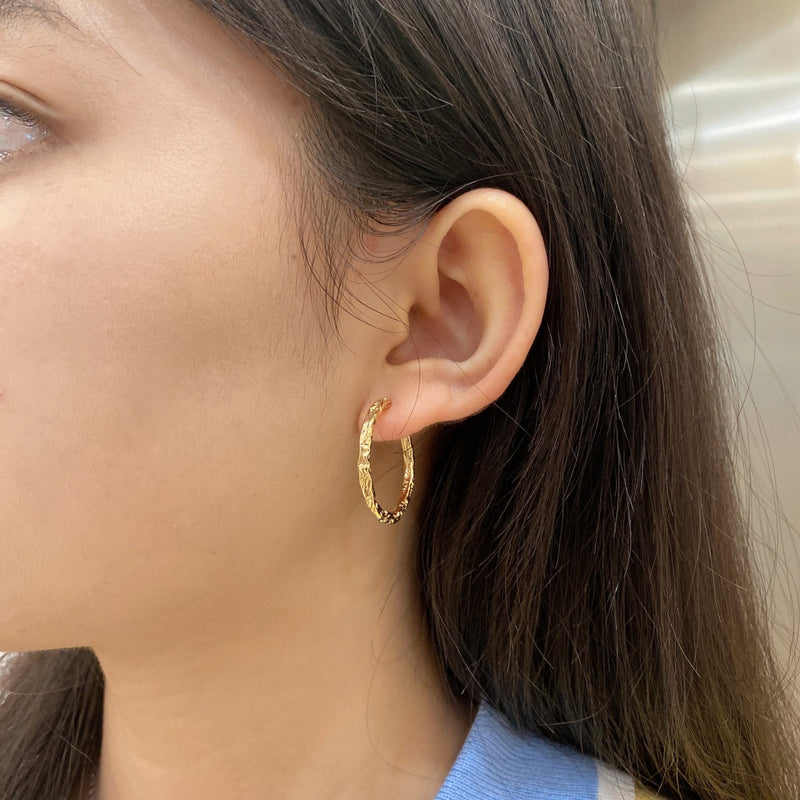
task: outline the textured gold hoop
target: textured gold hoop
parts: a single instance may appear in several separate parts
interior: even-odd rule
[[[358,465],[359,482],[365,501],[378,520],[387,524],[393,524],[398,522],[407,508],[414,486],[414,457],[410,436],[401,439],[404,462],[404,473],[400,498],[395,510],[390,512],[380,506],[376,499],[370,465],[372,439],[374,426],[378,416],[392,404],[390,398],[383,398],[373,403],[369,410],[360,435]]]

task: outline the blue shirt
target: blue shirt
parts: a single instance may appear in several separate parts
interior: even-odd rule
[[[631,777],[597,760],[572,749],[531,734],[521,735],[515,732],[502,715],[483,704],[480,708],[456,761],[437,795],[436,800],[643,800],[654,797],[635,784]]]

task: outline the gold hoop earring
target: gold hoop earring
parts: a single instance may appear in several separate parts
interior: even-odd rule
[[[407,508],[414,486],[414,456],[410,437],[402,437],[401,442],[404,461],[404,473],[400,498],[395,510],[390,512],[380,506],[376,499],[370,465],[372,439],[375,422],[382,412],[389,408],[392,401],[388,398],[383,398],[373,403],[369,410],[360,434],[358,465],[359,482],[365,501],[378,520],[387,524],[394,524],[398,522]]]

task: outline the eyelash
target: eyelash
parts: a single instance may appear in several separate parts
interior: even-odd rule
[[[6,98],[0,97],[0,117],[8,117],[20,123],[27,128],[35,129],[39,128],[42,134],[38,141],[48,138],[49,133],[39,118],[30,112],[18,106]],[[27,150],[27,145],[23,147],[8,151],[0,149],[0,165],[15,159],[21,150]],[[31,139],[32,143],[38,139]]]
[[[0,96],[0,115],[11,116],[25,125],[31,127],[35,127],[41,123],[33,114],[15,105],[9,101]]]

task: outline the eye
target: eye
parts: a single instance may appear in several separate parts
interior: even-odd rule
[[[0,163],[9,159],[28,146],[46,138],[49,133],[35,116],[0,97]]]

